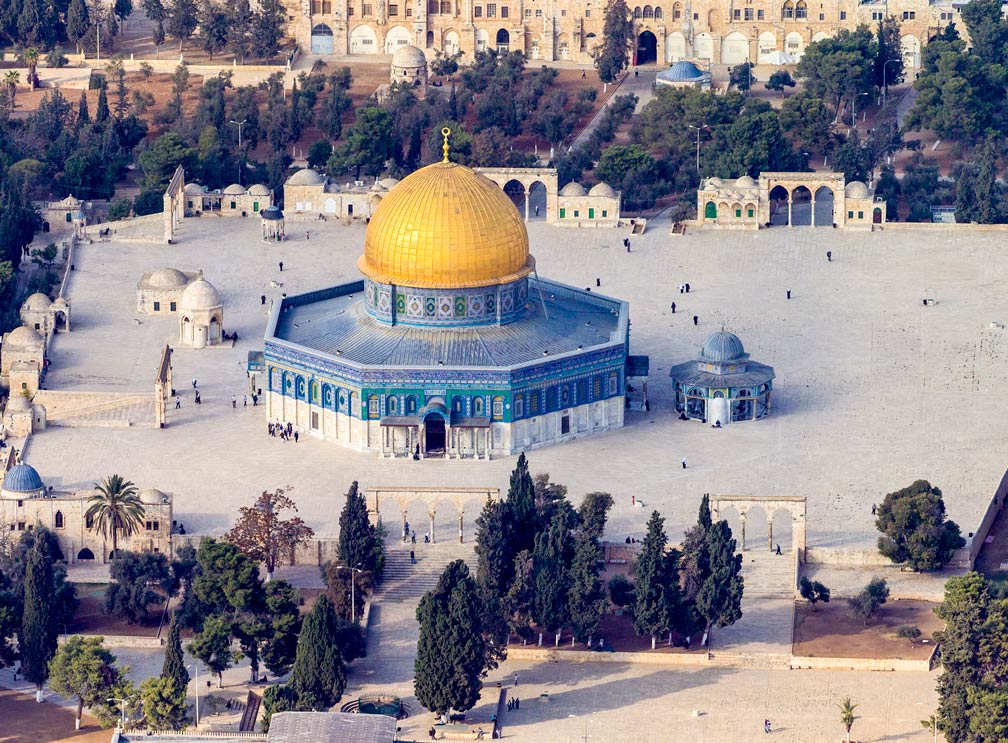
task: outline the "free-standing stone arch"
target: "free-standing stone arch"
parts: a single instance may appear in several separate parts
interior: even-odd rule
[[[552,168],[476,168],[475,170],[495,183],[503,189],[508,183],[515,182],[521,185],[526,196],[524,203],[525,210],[524,217],[527,222],[529,218],[529,201],[527,197],[538,182],[545,188],[546,193],[545,208],[545,219],[548,224],[556,224],[558,217],[558,178],[556,169]]]
[[[410,487],[368,487],[367,498],[371,520],[376,523],[380,523],[384,515],[391,514],[395,508],[399,524],[399,535],[405,535],[407,514],[410,504],[419,500],[427,507],[429,518],[429,531],[432,542],[436,542],[435,521],[438,505],[446,500],[455,505],[458,517],[458,543],[464,542],[465,512],[471,506],[471,513],[477,514],[487,499],[500,500],[500,488],[426,487]]]
[[[844,227],[845,219],[844,194],[845,180],[843,173],[762,172],[759,176],[759,224],[767,224],[771,221],[770,206],[770,192],[778,186],[783,188],[791,195],[800,187],[804,187],[814,196],[823,186],[833,193],[832,224]],[[789,198],[787,226],[792,226],[792,210],[793,202]],[[813,223],[812,227],[823,226]]]
[[[746,514],[750,509],[759,509],[763,511],[768,523],[768,548],[773,550],[773,518],[775,513],[781,510],[787,511],[792,517],[792,547],[799,563],[804,563],[806,543],[806,498],[802,496],[761,496],[711,495],[710,500],[712,515],[715,520],[719,519],[721,510],[733,508],[738,512],[741,526],[740,533],[736,537],[741,551],[747,549],[745,532]]]

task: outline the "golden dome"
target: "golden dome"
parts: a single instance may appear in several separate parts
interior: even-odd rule
[[[358,269],[375,282],[421,288],[466,288],[512,282],[529,274],[536,263],[528,251],[528,235],[522,219],[511,201],[495,183],[466,167],[450,162],[439,162],[418,170],[395,185],[375,210],[366,232],[364,253],[358,261]]]

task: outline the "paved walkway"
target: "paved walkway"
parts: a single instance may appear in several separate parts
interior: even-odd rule
[[[598,125],[607,108],[612,104],[614,99],[620,95],[632,94],[638,96],[638,102],[634,112],[638,113],[654,96],[653,88],[657,72],[659,68],[653,65],[631,68],[623,79],[618,84],[618,88],[570,145],[573,149],[583,146]],[[634,74],[635,68],[639,74]]]

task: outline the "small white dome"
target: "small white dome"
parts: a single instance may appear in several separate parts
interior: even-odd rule
[[[60,296],[53,301],[52,306],[55,308],[69,309],[69,303],[64,297]]]
[[[202,274],[186,288],[182,295],[180,302],[181,310],[209,310],[218,308],[222,306],[222,300],[215,287],[203,278]]]
[[[242,195],[246,193],[246,189],[238,184],[231,184],[223,190],[223,194],[228,195]]]
[[[586,193],[585,189],[578,183],[572,181],[564,186],[559,192],[559,196],[566,196],[571,197],[584,196]]]
[[[185,287],[189,280],[188,277],[178,269],[167,267],[153,272],[147,277],[146,282],[149,287],[168,289]]]
[[[305,168],[293,174],[286,182],[287,185],[319,185],[323,183],[323,178],[318,172],[310,168]]]
[[[7,335],[6,344],[12,346],[41,346],[44,342],[37,332],[30,328],[25,326],[20,326]]]
[[[427,60],[422,50],[412,45],[404,45],[394,52],[391,63],[392,67],[403,67],[408,68],[425,67],[427,64]]]
[[[858,199],[868,198],[869,194],[868,187],[864,182],[858,181],[852,181],[845,186],[845,195],[847,198]]]
[[[43,311],[49,308],[52,303],[48,296],[40,292],[36,292],[28,297],[22,305],[22,311]]]
[[[254,184],[248,188],[247,193],[252,196],[268,196],[270,192],[269,188],[263,184]]]
[[[184,193],[188,195],[202,195],[203,191],[202,187],[198,184],[194,183],[187,183],[184,188]]]
[[[589,190],[588,195],[593,196],[600,196],[612,198],[616,198],[616,194],[612,187],[602,181],[594,186]]]
[[[379,185],[388,190],[390,190],[399,183],[399,179],[388,177],[390,178],[385,178],[378,181]]]
[[[747,175],[744,175],[735,181],[735,186],[741,188],[752,188],[757,186],[756,181],[751,177]]]

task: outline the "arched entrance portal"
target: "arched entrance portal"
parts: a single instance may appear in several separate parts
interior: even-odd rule
[[[833,192],[828,186],[821,186],[814,192],[813,205],[813,226],[824,226],[828,227],[832,225],[834,221],[834,197]]]
[[[446,433],[445,420],[440,414],[432,412],[426,416],[424,420],[425,440],[425,452],[427,457],[444,457],[446,444]]]
[[[788,212],[789,192],[783,186],[777,185],[769,192],[770,210],[771,217],[770,222],[770,226],[787,226],[789,216]]]
[[[811,206],[812,198],[809,188],[803,185],[796,188],[792,191],[791,226],[810,226],[812,223]]]
[[[657,39],[654,33],[646,30],[638,35],[637,52],[635,62],[636,65],[642,65],[657,63]]]
[[[331,28],[325,24],[318,24],[313,27],[311,31],[311,52],[315,54],[325,55],[334,53],[334,34]]]
[[[496,46],[498,53],[505,54],[510,50],[510,33],[504,28],[498,30],[496,37]]]

